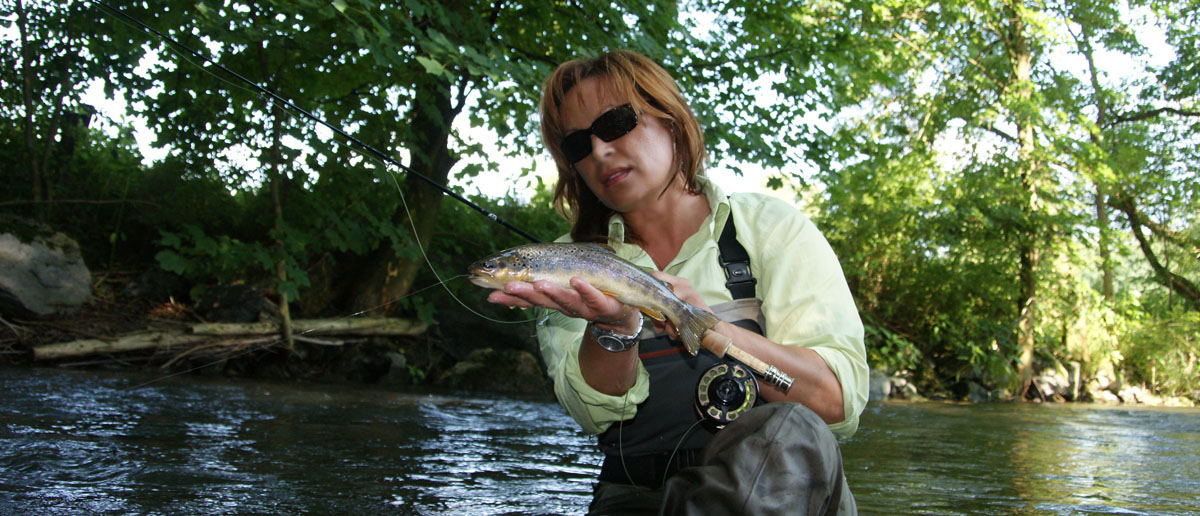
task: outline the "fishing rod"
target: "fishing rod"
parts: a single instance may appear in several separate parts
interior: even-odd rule
[[[134,17],[99,0],[87,0],[138,27],[145,32],[152,34],[231,76],[271,99],[284,105],[284,107],[300,114],[306,118],[325,127],[379,159],[398,168],[430,185],[481,214],[534,243],[541,243],[539,239],[508,222],[500,217],[432,179],[401,163],[395,159],[334,125],[300,107],[270,90],[215,61],[200,52],[185,45]]]

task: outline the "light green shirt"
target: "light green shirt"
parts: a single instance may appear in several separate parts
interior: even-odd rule
[[[863,339],[863,327],[839,263],[827,241],[808,218],[787,202],[760,194],[736,194],[729,198],[714,184],[703,177],[699,179],[712,210],[697,232],[686,240],[677,256],[662,271],[688,279],[709,306],[731,301],[719,257],[718,239],[732,209],[739,239],[749,254],[751,271],[757,280],[756,295],[762,302],[766,336],[776,344],[808,347],[822,357],[839,379],[843,393],[845,420],[829,426],[837,437],[850,437],[857,429],[859,417],[868,400],[868,370]],[[559,401],[587,433],[600,433],[614,422],[630,419],[649,394],[649,374],[639,361],[637,381],[625,396],[609,396],[590,387],[581,375],[578,354],[587,322],[543,309],[538,314],[537,338]],[[657,268],[649,255],[638,246],[624,243],[625,227],[621,214],[614,214],[609,223],[609,243],[618,255],[650,271]],[[569,234],[557,241],[570,241]]]

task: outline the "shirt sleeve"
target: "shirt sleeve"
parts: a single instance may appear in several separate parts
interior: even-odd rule
[[[638,407],[649,396],[649,374],[639,360],[637,377],[634,385],[624,396],[614,396],[601,393],[588,385],[580,370],[578,354],[587,322],[580,319],[568,317],[557,311],[535,308],[537,320],[536,331],[540,349],[547,367],[547,372],[553,382],[556,396],[560,403],[581,426],[585,432],[597,434],[607,429],[612,423],[632,418]]]
[[[750,255],[752,272],[759,280],[768,337],[779,344],[801,346],[811,349],[824,359],[841,383],[845,419],[829,427],[840,438],[850,437],[857,429],[860,415],[867,403],[869,370],[867,366],[862,323],[839,262],[828,242],[812,222],[795,208],[785,203],[771,199],[760,203],[752,209],[756,216],[747,218],[747,229],[758,233],[758,253]],[[740,234],[743,226],[739,217],[734,217]]]

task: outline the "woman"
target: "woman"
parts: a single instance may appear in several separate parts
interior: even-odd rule
[[[598,433],[606,457],[590,513],[718,511],[714,503],[734,512],[759,513],[781,508],[788,512],[853,512],[853,501],[845,487],[835,436],[852,435],[867,398],[867,373],[861,323],[837,261],[826,241],[806,217],[784,202],[757,194],[726,195],[702,175],[706,159],[701,128],[671,77],[659,65],[637,53],[618,51],[562,64],[547,80],[541,104],[542,136],[559,168],[555,204],[573,219],[572,230],[559,241],[606,241],[620,256],[652,271],[687,302],[715,312],[724,320],[712,329],[732,339],[735,345],[783,371],[796,380],[787,392],[763,382],[761,398],[767,402],[720,431],[701,422],[694,406],[696,381],[717,360],[709,354],[692,357],[656,334],[678,335],[669,324],[644,328],[642,314],[575,277],[567,290],[545,282],[513,282],[489,295],[489,301],[517,307],[537,307],[543,311],[537,336],[560,402],[587,432]],[[745,299],[737,299],[722,264],[720,238],[728,230],[737,232],[730,245],[743,247],[753,278]],[[749,493],[774,491],[788,495],[750,497]],[[769,463],[767,475],[746,474]]]

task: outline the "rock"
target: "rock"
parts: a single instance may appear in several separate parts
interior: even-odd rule
[[[1110,404],[1118,404],[1122,401],[1117,395],[1107,390],[1102,390],[1100,391],[1095,391],[1091,393],[1095,402]]]
[[[992,401],[991,394],[986,388],[979,384],[973,381],[968,383],[968,400],[974,403],[979,403]]]
[[[409,370],[407,357],[403,353],[392,351],[394,352],[388,352],[384,355],[390,362],[390,366],[388,370],[379,380],[380,383],[394,385],[407,385],[412,383],[412,372]]]
[[[265,293],[256,288],[243,284],[221,285],[208,288],[197,301],[195,309],[198,316],[209,322],[249,323],[265,320],[277,320],[281,317],[278,307],[265,297]]]
[[[1196,403],[1189,398],[1171,396],[1173,397],[1168,397],[1163,400],[1162,406],[1169,407],[1195,407]]]
[[[1118,376],[1111,369],[1103,368],[1098,370],[1088,382],[1086,388],[1093,400],[1104,402],[1118,402],[1120,401],[1117,395],[1121,389],[1121,383]]]
[[[13,232],[0,233],[0,313],[21,317],[46,316],[62,311],[70,311],[92,301],[91,276],[84,262],[77,243],[63,233],[51,233],[44,229],[23,239]],[[6,228],[14,223],[14,218],[6,218],[2,221]]]
[[[1115,394],[1120,391],[1121,385],[1119,376],[1115,371],[1112,365],[1106,362],[1097,370],[1089,384],[1089,389],[1100,390],[1107,390]]]
[[[1127,385],[1120,390],[1117,395],[1121,402],[1125,404],[1142,404],[1160,406],[1164,404],[1164,400],[1158,396],[1141,386],[1135,385]]]
[[[891,391],[891,384],[887,375],[881,371],[875,370],[871,370],[869,380],[869,401],[877,401],[887,399]]]
[[[905,377],[896,375],[889,378],[891,396],[902,399],[918,401],[925,399],[919,393],[914,384]]]
[[[1051,368],[1043,371],[1032,379],[1033,385],[1041,394],[1044,399],[1051,400],[1062,401],[1071,395],[1071,384],[1069,379],[1058,369]]]
[[[187,292],[187,286],[183,278],[176,274],[154,267],[143,272],[133,281],[129,283],[123,288],[122,293],[130,298],[141,299],[154,302],[166,301],[170,298],[182,298]]]
[[[548,382],[536,358],[530,352],[518,350],[504,350],[498,351],[491,348],[482,348],[474,351],[438,378],[437,385],[458,389],[492,391],[496,392],[532,394],[545,392],[548,388]]]

